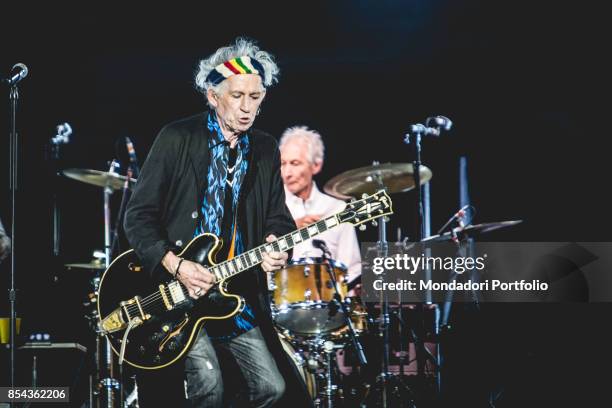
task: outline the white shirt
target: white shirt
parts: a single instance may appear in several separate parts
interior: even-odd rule
[[[352,225],[344,223],[315,237],[326,242],[334,261],[340,261],[348,267],[347,278],[349,282],[361,275],[361,255],[356,233]],[[337,213],[346,208],[346,203],[321,192],[313,181],[310,197],[305,201],[292,193],[285,187],[286,204],[294,220],[308,215],[319,215],[323,218]],[[322,251],[312,245],[312,240],[307,240],[294,247],[292,259],[296,260],[305,257],[322,257]]]

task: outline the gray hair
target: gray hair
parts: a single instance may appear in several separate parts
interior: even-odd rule
[[[220,48],[207,58],[203,59],[199,63],[199,67],[195,77],[196,88],[205,94],[211,88],[216,94],[220,93],[221,88],[225,81],[215,86],[211,83],[205,81],[208,75],[215,67],[224,62],[242,56],[248,56],[258,61],[264,67],[264,74],[262,78],[262,82],[265,88],[267,88],[278,82],[279,67],[275,62],[273,56],[267,52],[263,51],[252,41],[242,37],[238,37],[233,44]]]
[[[324,157],[324,150],[325,150],[320,133],[305,126],[295,126],[287,129],[282,134],[279,144],[280,150],[286,144],[294,140],[302,140],[307,142],[308,148],[308,159],[311,164],[323,163]]]

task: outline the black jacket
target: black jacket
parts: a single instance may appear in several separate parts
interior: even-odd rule
[[[124,223],[127,238],[145,267],[154,279],[165,273],[161,260],[168,250],[180,251],[192,238],[198,221],[200,207],[204,196],[209,160],[208,140],[210,133],[206,125],[208,111],[170,124],[160,131],[151,149],[142,169],[127,208]],[[238,208],[238,221],[244,241],[245,250],[251,249],[263,243],[266,236],[270,234],[280,236],[297,229],[285,203],[284,189],[280,175],[280,155],[276,140],[268,134],[252,129],[248,133],[250,138],[249,165],[241,190]],[[305,402],[303,406],[311,406],[305,387],[297,371],[284,351],[273,326],[265,273],[259,267],[255,270],[247,271],[233,279],[242,279],[240,287],[250,288],[243,294],[253,307],[256,318],[270,349],[287,384],[286,396],[291,398],[293,407],[296,400]]]

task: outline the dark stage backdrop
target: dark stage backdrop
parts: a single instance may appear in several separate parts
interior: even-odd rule
[[[204,110],[204,98],[195,91],[193,78],[198,60],[240,35],[250,36],[276,56],[281,69],[280,83],[269,91],[255,126],[278,137],[287,126],[302,124],[320,131],[326,144],[326,162],[317,182],[321,185],[343,171],[379,162],[411,162],[410,148],[401,142],[409,125],[438,114],[450,117],[455,125],[448,135],[423,141],[423,163],[431,168],[432,228],[436,231],[458,207],[458,157],[467,156],[471,203],[477,208],[476,222],[523,219],[522,225],[489,234],[487,240],[530,241],[609,241],[608,150],[603,147],[608,133],[604,105],[597,102],[604,95],[603,66],[596,61],[604,51],[602,14],[581,2],[562,5],[556,2],[414,1],[309,2],[305,5],[287,4],[274,12],[256,4],[221,12],[207,8],[172,10],[90,11],[25,10],[0,16],[1,37],[0,72],[4,77],[16,62],[25,62],[31,71],[20,87],[21,186],[17,222],[19,309],[28,319],[25,329],[51,331],[59,338],[86,336],[86,327],[72,330],[69,321],[83,327],[81,301],[87,295],[90,275],[84,270],[65,270],[62,263],[90,261],[93,250],[103,247],[102,189],[53,175],[46,151],[57,124],[69,121],[74,131],[70,144],[62,147],[60,166],[105,170],[112,158],[128,163],[123,137],[130,136],[142,164],[158,130],[167,122]],[[538,394],[542,401],[558,396],[557,384],[565,391],[563,402],[595,393],[594,373],[603,363],[599,355],[609,356],[602,324],[612,310],[608,305],[528,305],[485,308],[486,322],[462,333],[450,348],[465,359],[463,344],[476,361],[485,361],[485,349],[496,362],[496,384],[479,385],[477,395],[504,384],[508,401],[527,399],[524,371],[547,383]],[[2,156],[0,216],[10,226],[10,203],[8,191],[8,91],[3,87],[0,151]],[[391,220],[388,239],[394,241],[399,226],[404,236],[415,237],[413,192],[393,195],[396,213]],[[61,258],[51,257],[51,194],[57,191],[61,212]],[[471,363],[455,358],[456,381],[450,386],[458,396],[466,383],[464,372]],[[488,378],[489,368],[470,368],[475,378]],[[375,240],[375,229],[359,233],[360,240]],[[8,262],[0,265],[4,285],[8,282]],[[5,316],[9,306],[3,289],[0,309]],[[112,196],[115,213],[121,196]]]

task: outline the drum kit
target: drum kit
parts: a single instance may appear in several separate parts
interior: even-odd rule
[[[292,260],[286,267],[269,276],[269,288],[274,320],[282,346],[296,366],[317,406],[329,408],[336,406],[390,406],[411,407],[415,406],[411,389],[402,385],[404,380],[401,376],[423,374],[433,381],[436,359],[431,358],[435,351],[435,339],[426,341],[423,348],[430,358],[424,369],[418,371],[414,366],[422,361],[418,356],[419,349],[411,341],[415,339],[400,328],[400,336],[411,340],[392,351],[388,343],[391,323],[386,312],[386,305],[363,305],[359,297],[360,277],[349,283],[347,277],[347,266],[325,255],[321,257],[310,257]],[[347,171],[332,178],[324,187],[325,193],[343,200],[358,198],[364,193],[371,194],[383,187],[388,193],[407,192],[415,188],[414,165],[409,163],[375,163],[371,166],[363,167]],[[62,172],[66,177],[104,189],[105,227],[105,251],[91,262],[69,263],[66,267],[94,271],[96,276],[92,281],[94,293],[99,283],[99,275],[108,265],[113,254],[110,232],[109,198],[113,191],[131,189],[136,182],[135,178],[117,174],[113,164],[108,172],[88,169],[69,169]],[[98,344],[98,393],[110,395],[117,386],[111,363],[103,344]],[[517,224],[520,220],[466,226],[462,230],[467,233],[483,233]],[[381,397],[380,385],[381,377],[385,384],[393,384],[395,401]],[[452,231],[427,237],[423,241],[450,241],[454,235]],[[419,179],[422,186],[432,178],[432,170],[420,165]],[[359,357],[362,341],[375,352],[367,353],[370,360],[366,366],[365,354]],[[374,365],[380,366],[383,362],[399,361],[398,366],[385,364],[382,370],[365,368]],[[379,236],[385,243],[385,220],[379,223]],[[393,354],[382,359],[376,355],[381,352]],[[136,401],[132,395],[125,401]]]

